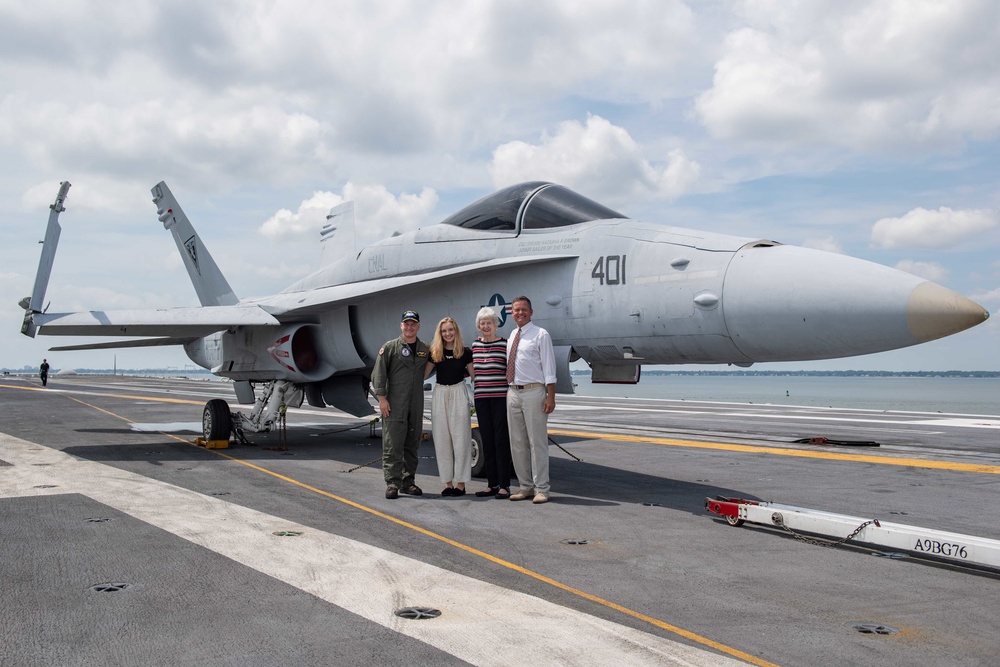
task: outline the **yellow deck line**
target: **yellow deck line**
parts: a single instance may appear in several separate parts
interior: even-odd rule
[[[810,451],[788,448],[720,443],[642,436],[557,429],[550,429],[549,434],[593,439],[694,448],[806,458],[857,462],[969,472],[991,474],[1000,474],[1000,466],[902,457],[869,455],[838,452]]]
[[[1000,466],[903,457],[867,455],[841,452],[815,451],[778,447],[747,445],[644,436],[632,436],[621,434],[561,429],[549,429],[549,434],[591,439],[715,450],[840,461],[846,461],[988,474],[1000,474]],[[124,394],[98,393],[102,396],[136,400],[195,405],[202,406],[204,401]],[[0,387],[34,391],[51,391],[41,387],[6,385],[0,383]],[[59,393],[68,394],[73,390],[59,390]]]

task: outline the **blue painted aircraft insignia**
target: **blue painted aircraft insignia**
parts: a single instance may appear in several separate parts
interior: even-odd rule
[[[488,303],[481,307],[489,306],[498,312],[500,320],[498,327],[499,328],[503,327],[506,322],[508,315],[512,313],[512,304],[505,302],[501,294],[495,293],[490,298]]]

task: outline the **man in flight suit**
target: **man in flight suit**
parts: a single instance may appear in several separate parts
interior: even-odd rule
[[[387,486],[385,494],[386,499],[396,499],[400,492],[411,495],[422,495],[422,491],[415,483],[424,407],[423,384],[425,367],[429,357],[429,347],[417,338],[419,327],[419,314],[408,309],[403,313],[400,326],[401,336],[385,343],[379,351],[372,374],[372,384],[378,400],[382,421],[383,449],[383,471]]]

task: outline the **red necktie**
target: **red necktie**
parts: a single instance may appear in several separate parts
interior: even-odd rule
[[[515,365],[516,355],[519,339],[520,329],[517,329],[510,345],[507,363],[506,375],[507,383],[509,384],[513,384],[515,375]]]

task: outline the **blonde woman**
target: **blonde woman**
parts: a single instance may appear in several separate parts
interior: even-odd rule
[[[441,482],[445,485],[441,496],[462,496],[466,494],[465,486],[471,479],[471,419],[468,395],[465,384],[465,377],[473,375],[472,350],[464,346],[458,325],[452,317],[445,317],[438,322],[430,349],[430,359],[425,371],[425,377],[429,377],[432,372],[436,373],[437,381],[432,397],[432,434]]]

